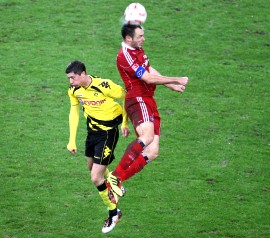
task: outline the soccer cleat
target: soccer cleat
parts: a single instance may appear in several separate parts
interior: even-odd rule
[[[125,196],[126,192],[126,190],[124,186],[119,187],[121,188],[123,195],[122,197]],[[119,199],[121,198],[120,196]]]
[[[122,190],[121,189],[121,183],[119,179],[110,172],[108,175],[107,180],[107,181],[110,185],[110,189],[119,196],[122,197],[124,195]]]
[[[113,216],[109,216],[105,221],[104,225],[102,229],[102,233],[107,233],[114,229],[114,228],[121,217],[122,215],[122,211],[121,213],[120,209],[117,209],[117,215]]]
[[[110,190],[110,184],[108,183],[107,182],[108,192],[109,190],[108,195],[111,202],[117,205],[119,201],[121,198],[121,197],[116,194],[111,188]],[[121,185],[121,189],[123,193],[123,197],[126,193],[126,190],[123,185],[122,187]]]
[[[109,190],[108,195],[111,202],[117,205],[119,200],[119,198],[117,194],[116,194],[111,190]]]

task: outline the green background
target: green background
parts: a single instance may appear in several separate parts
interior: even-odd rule
[[[189,83],[184,94],[173,92],[162,86],[158,86],[155,96],[162,119],[162,131],[159,157],[141,172],[126,182],[127,194],[119,203],[123,216],[113,231],[105,236],[127,238],[212,237],[243,238],[270,237],[270,168],[269,164],[270,134],[269,123],[270,115],[269,90],[270,48],[269,1],[234,0],[158,1],[140,1],[146,8],[148,16],[145,26],[145,40],[144,48],[150,60],[151,65],[165,76],[189,76]],[[67,93],[69,82],[65,74],[65,68],[70,61],[77,59],[85,62],[88,73],[113,80],[117,83],[123,85],[116,68],[115,59],[122,40],[120,33],[121,26],[120,19],[129,1],[51,0],[0,0],[0,80],[1,84],[0,105],[1,110],[0,121],[1,128],[0,147],[0,237],[7,238],[35,237],[58,238],[104,237],[101,231],[107,212],[94,186],[90,181],[84,156],[85,122],[82,113],[77,138],[78,153],[74,157],[66,150],[69,134],[68,122],[69,104]],[[136,137],[133,131],[128,139],[120,138],[116,152],[117,159],[109,169],[114,169],[129,142]]]

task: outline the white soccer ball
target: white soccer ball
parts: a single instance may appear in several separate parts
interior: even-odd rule
[[[147,18],[147,13],[145,8],[142,4],[138,3],[132,3],[126,7],[124,14],[124,24],[128,24],[139,25],[144,24]]]

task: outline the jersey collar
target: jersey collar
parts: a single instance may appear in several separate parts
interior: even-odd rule
[[[136,50],[136,49],[130,46],[123,42],[122,43],[122,47],[128,48],[128,49],[132,50]]]

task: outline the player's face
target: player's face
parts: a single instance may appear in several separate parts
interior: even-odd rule
[[[68,74],[67,75],[68,79],[69,77],[70,85],[73,87],[78,87],[82,86],[83,80],[83,73],[80,75],[76,74],[72,72]]]
[[[142,48],[142,46],[144,42],[145,38],[144,40],[144,30],[140,29],[141,28],[136,28],[134,34],[134,36],[132,40],[131,45],[134,48]]]

